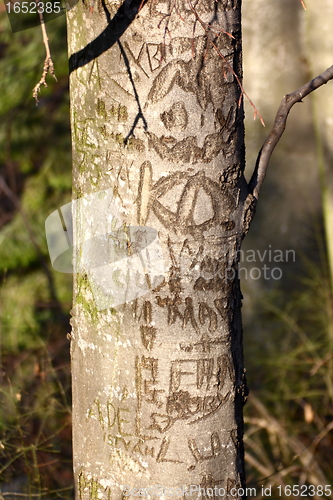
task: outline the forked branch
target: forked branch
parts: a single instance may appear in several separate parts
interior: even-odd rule
[[[249,192],[258,200],[259,193],[264,180],[271,155],[282,135],[285,129],[288,115],[293,105],[298,102],[302,102],[302,99],[324,84],[333,79],[333,66],[332,66],[315,78],[294,92],[285,96],[282,100],[275,119],[273,127],[262,147],[258,155],[254,172],[249,183]]]
[[[38,105],[38,94],[40,90],[42,84],[47,88],[46,77],[49,72],[57,82],[54,70],[54,66],[52,58],[48,41],[49,40],[47,34],[43,14],[40,9],[38,4],[38,11],[42,33],[44,46],[45,47],[46,55],[43,68],[43,72],[41,77],[39,81],[33,90],[33,96],[36,101],[36,105]]]

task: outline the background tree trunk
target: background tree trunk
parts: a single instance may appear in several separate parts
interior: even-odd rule
[[[244,234],[244,202],[248,192],[243,176],[244,162],[243,108],[240,104],[241,91],[235,77],[241,78],[241,36],[240,1],[234,0],[165,3],[151,0],[140,9],[140,1],[115,2],[91,6],[80,1],[68,14],[74,197],[85,201],[74,206],[74,229],[77,252],[72,325],[73,435],[75,481],[78,499],[119,498],[133,488],[148,488],[158,484],[166,487],[197,486],[222,489],[233,498],[243,498],[232,489],[244,486],[242,408],[246,394],[242,349],[241,296],[237,272],[240,245]]]

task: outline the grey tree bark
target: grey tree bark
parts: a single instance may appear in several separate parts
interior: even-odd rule
[[[151,498],[160,497],[155,485],[167,488],[192,487],[191,498],[199,498],[199,486],[204,489],[201,494],[225,498],[246,498],[241,489],[244,485],[242,409],[247,392],[243,365],[240,287],[237,272],[240,245],[252,215],[252,199],[244,179],[244,143],[241,80],[241,0],[151,1],[132,0],[103,2],[99,4],[91,5],[81,1],[68,12],[68,38],[70,61],[70,84],[74,198],[78,200],[74,207],[75,275],[71,344],[73,399],[73,439],[76,498],[83,500],[135,497],[139,488],[151,488]],[[173,498],[183,497],[183,491],[176,490]]]

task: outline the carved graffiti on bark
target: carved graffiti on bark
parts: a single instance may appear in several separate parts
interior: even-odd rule
[[[230,216],[236,207],[236,201],[226,186],[223,186],[207,177],[203,169],[195,174],[178,171],[168,176],[160,178],[153,186],[152,177],[152,167],[150,162],[144,162],[141,167],[138,194],[138,221],[140,225],[146,225],[150,209],[164,226],[177,234],[190,234],[195,237],[202,237],[204,231],[221,224],[226,230],[230,230],[235,226]],[[162,205],[159,198],[180,184],[184,185],[180,198],[175,204],[175,211],[171,210]],[[211,205],[212,216],[200,223],[195,220],[195,208],[205,193],[205,201],[201,204],[207,208],[207,195]]]

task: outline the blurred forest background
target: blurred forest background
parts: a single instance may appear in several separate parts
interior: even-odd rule
[[[37,108],[31,92],[40,78],[44,60],[44,48],[39,27],[13,34],[3,4],[0,8],[0,308],[1,361],[0,412],[0,499],[73,499],[71,453],[71,420],[69,342],[68,338],[72,288],[71,275],[53,271],[48,255],[44,229],[45,220],[50,213],[71,200],[71,151],[69,119],[68,71],[65,15],[46,24],[58,82],[48,77],[48,88],[42,88]],[[333,227],[333,86],[332,81],[292,109],[285,133],[272,158],[254,222],[243,246],[242,275],[245,362],[250,393],[245,409],[245,438],[248,487],[257,487],[259,499],[261,486],[273,485],[271,498],[289,498],[288,494],[277,495],[276,485],[328,485],[333,483],[333,309],[332,305]],[[254,166],[257,154],[271,126],[282,95],[293,91],[333,63],[333,6],[331,0],[306,0],[307,11],[303,10],[298,0],[243,0],[244,59],[244,87],[265,120],[266,130],[253,117],[253,110],[246,102],[246,132],[248,179]],[[272,276],[262,270],[264,266],[281,269]],[[273,261],[277,250],[282,252],[284,262]],[[286,262],[286,250],[293,250],[295,257]],[[333,498],[319,492],[313,498]]]

